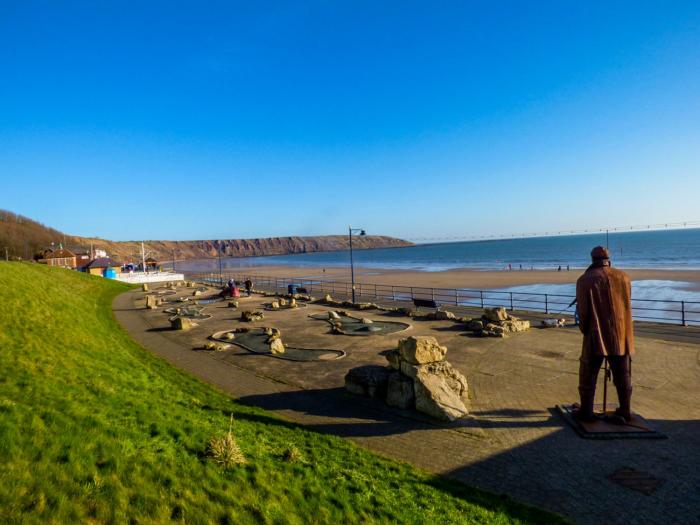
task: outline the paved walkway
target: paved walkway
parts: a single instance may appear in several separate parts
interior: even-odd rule
[[[473,418],[443,426],[344,392],[341,381],[346,371],[359,364],[383,363],[380,351],[394,347],[400,334],[378,338],[329,336],[324,322],[309,320],[307,315],[325,309],[316,305],[294,311],[270,313],[262,324],[280,327],[286,342],[345,349],[349,357],[332,363],[293,363],[237,350],[215,354],[191,351],[215,331],[237,325],[235,311],[217,305],[206,309],[215,316],[188,333],[168,331],[167,318],[161,311],[144,311],[142,292],[128,292],[114,300],[115,316],[132,337],[153,353],[245,402],[259,406],[313,429],[346,437],[365,447],[396,459],[407,461],[429,471],[448,476],[567,515],[578,523],[688,523],[700,521],[700,500],[696,491],[700,484],[700,374],[700,345],[641,339],[635,364],[635,408],[670,438],[666,440],[593,441],[580,439],[554,411],[555,404],[574,400],[580,336],[573,330],[535,330],[503,340],[467,338],[449,322],[416,322],[406,334],[432,334],[449,347],[447,358],[469,378]],[[654,492],[648,495],[613,483],[608,477],[620,468],[631,468],[662,481]],[[255,308],[263,300],[255,297],[241,300]]]

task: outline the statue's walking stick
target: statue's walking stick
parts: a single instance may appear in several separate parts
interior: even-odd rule
[[[610,371],[607,356],[604,359],[605,366],[604,371],[604,380],[603,403],[603,416],[605,416],[607,409],[607,400],[608,382],[610,378]]]

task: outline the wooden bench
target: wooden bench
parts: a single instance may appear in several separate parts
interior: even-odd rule
[[[413,301],[415,307],[418,308],[423,307],[435,309],[439,307],[438,306],[435,300],[427,299],[414,298]]]

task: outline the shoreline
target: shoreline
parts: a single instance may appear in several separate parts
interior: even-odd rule
[[[433,288],[498,289],[525,285],[574,284],[585,269],[558,270],[479,270],[467,268],[431,271],[355,267],[355,283],[379,284]],[[223,272],[245,275],[344,281],[350,281],[350,267],[304,267],[280,265],[255,265],[242,267],[224,267]],[[620,268],[628,274],[633,281],[648,280],[673,281],[691,283],[687,290],[700,291],[700,270],[640,269],[628,269]],[[218,273],[218,268],[207,270],[185,270],[185,273],[198,271]]]

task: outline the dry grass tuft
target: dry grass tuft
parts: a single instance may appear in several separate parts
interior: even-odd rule
[[[290,445],[285,451],[282,456],[284,461],[291,463],[301,462],[303,459],[302,453],[299,450],[295,445]]]
[[[246,459],[237,443],[232,431],[233,419],[233,415],[231,415],[230,425],[228,433],[222,436],[215,436],[209,441],[208,452],[213,461],[226,469],[232,468],[236,465],[246,463]]]

